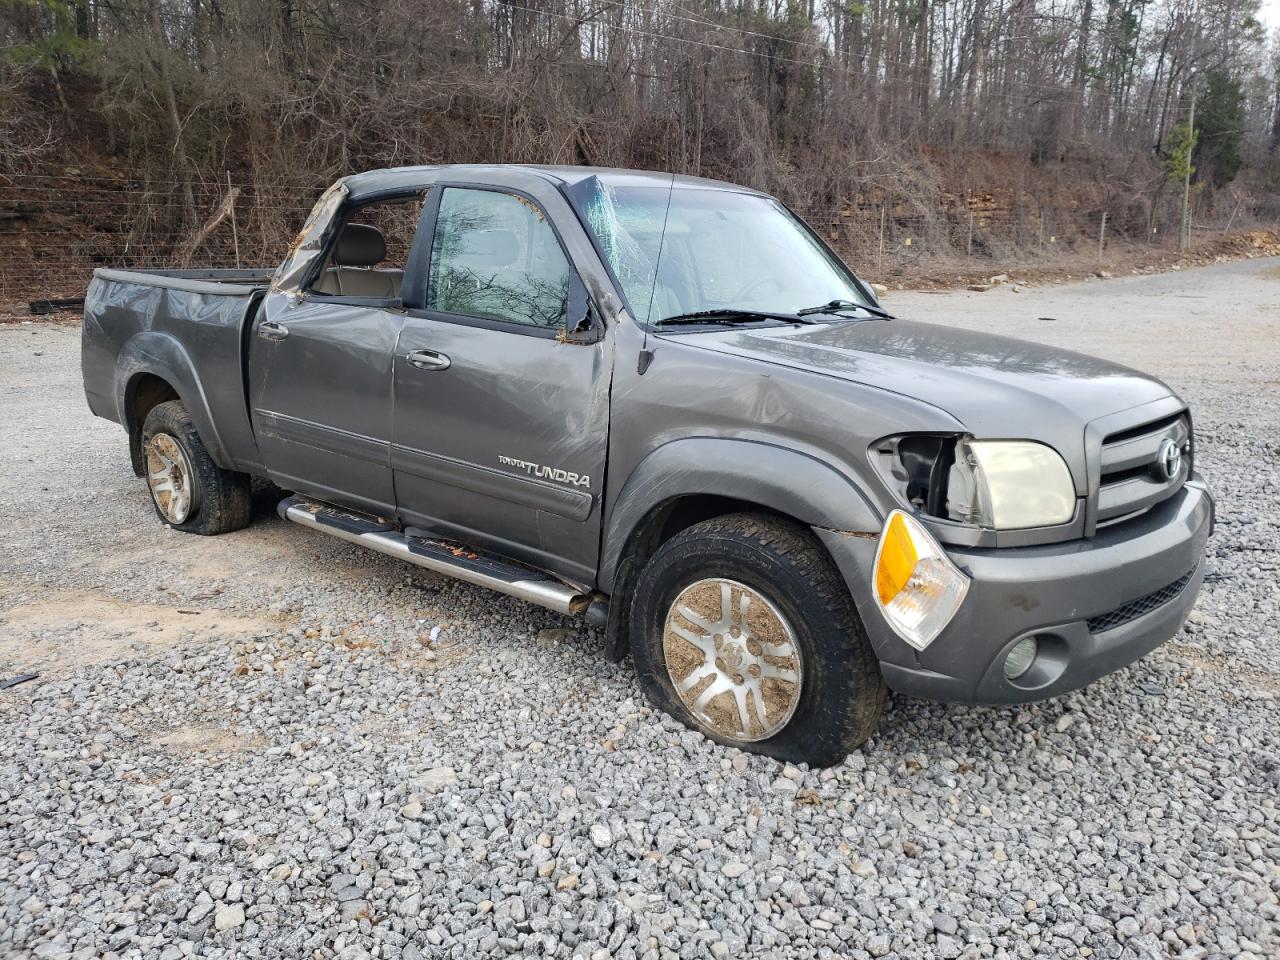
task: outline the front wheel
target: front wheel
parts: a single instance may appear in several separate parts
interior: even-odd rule
[[[156,512],[166,524],[181,531],[205,535],[214,535],[241,529],[249,523],[251,507],[250,476],[222,469],[214,463],[181,401],[162,402],[151,409],[144,421],[141,438],[145,475]]]
[[[657,705],[718,742],[789,761],[824,766],[836,763],[871,736],[887,695],[877,662],[844,581],[810,532],[775,517],[741,514],[707,520],[676,535],[656,552],[640,575],[632,608],[631,653],[646,693]]]

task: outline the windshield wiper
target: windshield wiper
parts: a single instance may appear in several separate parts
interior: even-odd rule
[[[726,308],[718,308],[670,316],[657,320],[657,325],[686,325],[723,323],[727,324],[749,322],[765,319],[771,319],[789,323],[811,324],[817,322],[796,314],[792,314],[753,310]]]
[[[835,299],[818,306],[806,308],[796,311],[801,316],[817,314],[837,314],[850,309],[859,309],[865,311],[878,318],[888,320],[894,319],[893,315],[879,308],[848,300]]]

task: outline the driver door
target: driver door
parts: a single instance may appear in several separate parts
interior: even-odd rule
[[[445,185],[435,202],[429,269],[421,309],[409,309],[395,357],[392,461],[400,519],[404,524],[520,559],[581,584],[595,579],[608,426],[608,390],[612,369],[604,338],[592,343],[565,342],[566,316],[586,314],[586,293],[550,217],[536,200],[517,192],[475,185]]]

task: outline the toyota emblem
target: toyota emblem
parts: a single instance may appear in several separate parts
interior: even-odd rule
[[[1174,481],[1180,473],[1182,462],[1182,452],[1178,444],[1172,439],[1166,438],[1161,444],[1156,457],[1156,466],[1166,481]]]

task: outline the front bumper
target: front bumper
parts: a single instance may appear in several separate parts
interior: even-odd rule
[[[947,548],[952,559],[972,580],[968,595],[954,619],[926,650],[917,653],[892,631],[871,596],[871,573],[877,541],[873,537],[817,528],[850,588],[890,689],[910,695],[955,702],[1009,703],[1039,700],[1077,689],[1142,657],[1178,632],[1195,603],[1205,571],[1202,560],[1215,509],[1208,488],[1196,477],[1174,496],[1138,518],[1099,531],[1093,538],[1043,546],[979,550]],[[1004,676],[1004,660],[1014,645],[1029,635],[1036,635],[1040,652],[1032,669],[1012,682]]]

